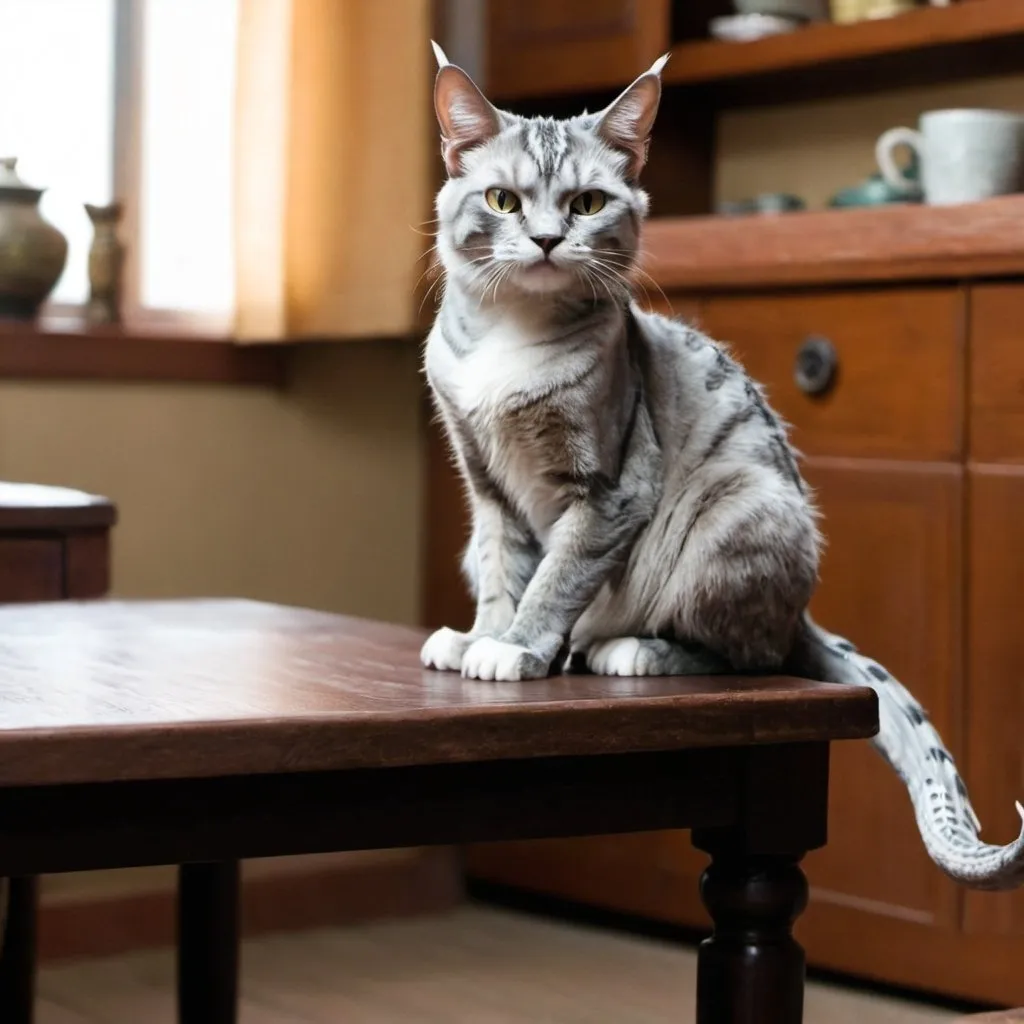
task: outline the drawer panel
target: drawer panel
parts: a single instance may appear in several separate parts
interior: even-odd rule
[[[26,602],[60,600],[63,596],[63,546],[59,538],[8,537],[0,539],[0,603]]]
[[[976,286],[971,292],[970,455],[976,461],[1024,463],[1024,284]]]
[[[793,442],[807,454],[820,455],[949,460],[961,456],[966,302],[961,289],[949,288],[706,298],[701,304],[699,323],[708,334],[729,344],[754,378],[764,384],[774,407],[793,425]],[[829,358],[835,358],[832,374],[824,373]],[[804,370],[803,383],[797,383],[798,366]],[[812,392],[828,380],[823,392]]]

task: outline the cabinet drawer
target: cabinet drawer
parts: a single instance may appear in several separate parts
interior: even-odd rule
[[[970,455],[975,461],[1024,463],[1024,284],[978,286],[971,291]]]
[[[63,547],[60,538],[9,537],[0,539],[0,603],[28,602],[58,600],[63,597]]]
[[[806,454],[948,460],[961,455],[965,303],[963,291],[950,288],[766,296],[712,297],[701,303],[700,325],[713,337],[729,343],[752,376],[766,386],[771,403],[793,426],[793,442]],[[830,355],[835,361],[831,373],[826,372]],[[805,372],[798,382],[798,367]]]

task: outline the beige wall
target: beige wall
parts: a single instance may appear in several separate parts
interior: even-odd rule
[[[860,181],[874,170],[874,142],[884,129],[897,125],[913,125],[924,110],[955,106],[980,106],[1024,110],[1024,75],[856,98],[796,104],[782,107],[730,112],[720,117],[716,182],[716,199],[734,200],[766,191],[790,191],[804,197],[812,207],[821,207],[837,189]]]
[[[420,383],[415,342],[377,342],[305,346],[293,356],[293,381],[283,394],[260,388],[165,384],[3,382],[0,386],[0,478],[69,485],[107,495],[119,504],[121,520],[114,534],[114,587],[117,594],[135,596],[237,595],[411,622],[416,621],[419,580],[421,461],[419,423]]]

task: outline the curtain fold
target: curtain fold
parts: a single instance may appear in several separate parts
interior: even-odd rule
[[[235,335],[241,340],[282,338],[288,334],[285,230],[288,211],[288,166],[292,70],[291,33],[294,0],[239,0],[239,19],[235,115],[234,226],[235,248]]]
[[[417,281],[423,269],[424,227],[436,178],[434,136],[430,100],[433,78],[430,48],[431,0],[239,0],[239,42],[235,145],[236,336],[243,341],[404,335],[416,328]]]

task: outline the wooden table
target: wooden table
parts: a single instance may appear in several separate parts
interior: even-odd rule
[[[686,828],[713,859],[701,887],[716,930],[699,951],[699,1024],[796,1024],[801,1018],[805,961],[789,927],[807,900],[799,857],[825,842],[829,741],[870,736],[878,725],[873,692],[785,678],[626,679],[573,676],[521,684],[479,683],[419,668],[420,631],[245,601],[33,604],[0,609],[0,876],[164,863],[181,864],[179,1011],[183,1024],[224,1024],[235,1019],[237,960],[237,862],[241,858],[400,846]]]

